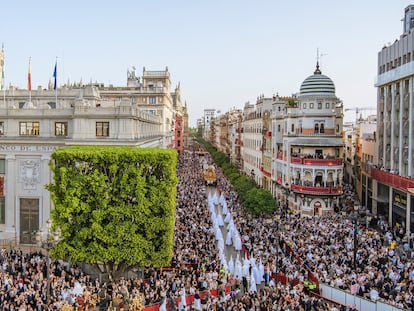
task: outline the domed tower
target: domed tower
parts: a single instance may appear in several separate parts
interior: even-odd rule
[[[316,68],[313,75],[306,78],[303,82],[300,88],[300,96],[310,96],[331,97],[335,97],[335,86],[332,80],[327,76],[322,74],[321,70],[319,68],[319,63],[317,63]]]
[[[286,121],[286,130],[284,136],[284,144],[287,148],[288,174],[289,187],[292,194],[290,197],[296,207],[301,209],[301,213],[309,216],[326,214],[338,209],[338,199],[342,191],[343,162],[341,157],[343,144],[342,139],[342,104],[335,94],[335,86],[332,80],[327,76],[323,75],[317,62],[314,74],[305,79],[301,85],[299,93],[287,109]]]

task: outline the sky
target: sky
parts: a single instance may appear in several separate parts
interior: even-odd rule
[[[345,109],[376,107],[376,91],[375,86],[377,55],[384,45],[394,42],[403,32],[402,20],[406,6],[413,3],[403,0],[312,0],[256,0],[210,0],[206,1],[184,0],[167,1],[163,0],[140,1],[136,0],[101,1],[93,0],[85,1],[13,0],[2,3],[0,40],[5,46],[5,83],[26,89],[29,57],[31,61],[32,89],[41,84],[45,88],[52,77],[56,58],[58,66],[58,85],[69,82],[96,82],[126,87],[127,70],[135,66],[140,77],[144,66],[148,70],[163,70],[168,66],[173,87],[180,83],[182,100],[187,102],[190,126],[194,128],[197,119],[202,118],[204,109],[217,109],[224,113],[232,108],[243,109],[246,102],[254,103],[259,95],[269,97],[277,93],[281,96],[290,96],[299,91],[301,83],[315,71],[317,50],[319,50],[321,72],[332,79],[336,87],[336,95],[343,101]],[[355,120],[355,110],[345,112],[345,121]],[[372,114],[376,111],[365,110],[362,114]]]

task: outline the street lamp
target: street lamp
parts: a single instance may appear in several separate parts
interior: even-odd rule
[[[40,247],[46,250],[46,273],[47,283],[46,294],[47,300],[49,303],[50,295],[50,285],[51,287],[50,280],[50,250],[54,248],[58,243],[60,239],[60,235],[61,233],[60,228],[52,232],[52,223],[49,218],[46,222],[46,231],[40,229],[36,237],[39,247]]]
[[[366,225],[368,231],[369,227],[369,226],[371,222],[372,218],[372,216],[368,214],[367,215],[366,217],[367,221],[367,227]]]
[[[354,270],[356,270],[357,263],[357,259],[358,239],[357,235],[358,221],[358,216],[359,216],[358,212],[359,208],[358,206],[354,206],[354,212],[351,216],[350,214],[350,219],[352,220],[353,230],[353,262]]]
[[[280,206],[276,213],[275,218],[276,222],[277,238],[276,258],[276,281],[275,283],[277,287],[278,281],[278,274],[279,268],[278,270],[279,260],[279,255],[280,239],[279,228],[279,224],[281,216],[280,211]]]

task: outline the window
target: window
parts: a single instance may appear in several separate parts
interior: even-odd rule
[[[20,130],[19,135],[24,136],[37,136],[39,135],[40,123],[38,122],[20,122]]]
[[[318,109],[322,109],[322,103],[320,101],[318,104]]]
[[[310,107],[308,108],[313,109],[314,107],[314,103],[310,103]]]
[[[294,133],[294,124],[291,124],[291,132]]]
[[[96,122],[96,136],[101,137],[108,137],[109,135],[109,122]]]
[[[321,123],[320,126],[320,133],[324,133],[324,123]]]
[[[68,132],[68,126],[67,122],[55,122],[55,136],[67,136]]]
[[[320,124],[316,123],[314,129],[314,133],[319,133],[319,125]]]
[[[278,124],[278,131],[279,133],[281,129],[281,125],[279,124]]]
[[[330,108],[330,104],[328,103],[326,103],[326,109],[329,109]]]
[[[156,97],[149,97],[149,104],[156,104]]]
[[[4,122],[0,122],[0,135],[4,135]]]
[[[306,103],[303,103],[303,109],[306,109]]]

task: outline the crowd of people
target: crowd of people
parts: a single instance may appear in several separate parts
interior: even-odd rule
[[[397,307],[409,309],[414,309],[414,263],[408,251],[409,246],[407,241],[403,242],[402,237],[404,233],[396,228],[390,228],[385,220],[378,223],[378,230],[367,227],[365,221],[356,226],[349,216],[338,213],[321,217],[316,216],[311,218],[305,217],[301,218],[300,215],[287,215],[278,224],[246,214],[243,209],[237,209],[241,233],[250,236],[245,244],[250,253],[257,258],[263,258],[265,265],[270,266],[273,272],[277,269],[292,279],[298,279],[301,283],[308,278],[310,272],[315,273],[318,279],[322,282],[374,301],[379,300]],[[284,243],[288,244],[296,256],[280,250]],[[345,189],[345,195],[352,198],[352,189]],[[358,246],[356,254],[356,262],[354,262],[354,245]],[[285,223],[289,223],[289,231],[283,230]],[[356,245],[353,238],[357,239]]]
[[[46,281],[47,269],[46,258],[38,252],[24,252],[18,249],[0,250],[0,303],[2,311],[21,310],[62,310],[64,305],[83,310],[97,308],[104,310],[116,301],[120,307],[140,297],[145,305],[160,304],[160,310],[173,309],[197,309],[223,311],[274,310],[356,310],[354,306],[335,305],[315,296],[303,285],[309,278],[311,273],[315,273],[320,281],[344,290],[375,300],[379,299],[399,307],[414,308],[414,266],[411,259],[394,244],[397,232],[382,223],[385,234],[381,234],[377,231],[359,227],[357,235],[359,246],[356,263],[353,259],[353,241],[355,228],[348,219],[336,214],[322,217],[305,218],[285,212],[279,224],[270,218],[255,217],[245,212],[240,203],[237,194],[219,169],[216,170],[218,182],[217,188],[223,195],[243,240],[246,253],[250,256],[262,260],[267,276],[262,285],[253,291],[243,282],[224,270],[219,258],[217,245],[207,204],[207,195],[203,179],[203,170],[199,157],[192,153],[182,153],[177,170],[179,181],[177,188],[177,201],[173,257],[171,267],[161,269],[147,268],[143,277],[125,277],[104,282],[85,273],[76,265],[70,265],[62,260],[53,260],[50,272],[50,282]],[[217,289],[218,296],[207,295],[204,299],[197,299],[200,293]],[[187,307],[185,297],[194,294],[195,304]],[[213,160],[207,153],[204,157],[210,166]],[[284,275],[287,280],[283,285],[277,275]],[[290,230],[283,230],[285,222],[290,224]]]

